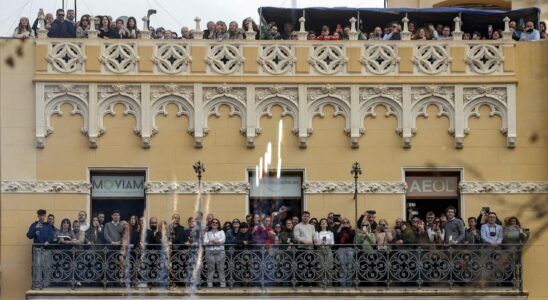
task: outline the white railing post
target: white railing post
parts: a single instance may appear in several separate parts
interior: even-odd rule
[[[510,31],[509,25],[510,19],[507,15],[503,20],[505,24],[504,29],[503,33],[502,31],[503,40],[512,40],[512,37],[513,33],[514,32]]]
[[[357,19],[353,17],[349,20],[351,24],[351,29],[349,33],[349,40],[358,40],[358,36],[359,34],[356,29],[356,23]]]
[[[308,33],[306,32],[305,27],[305,23],[306,19],[304,17],[300,17],[302,18],[299,18],[300,25],[300,29],[298,33],[298,40],[307,40]]]
[[[143,23],[143,29],[141,33],[141,39],[150,39],[151,37],[151,33],[149,30],[149,18],[148,16],[144,16],[142,19]]]
[[[246,40],[255,40],[256,38],[256,33],[253,29],[253,22],[251,21],[249,21],[247,25],[247,31],[245,32]]]
[[[39,21],[40,27],[37,31],[38,35],[38,38],[43,39],[47,38],[48,31],[45,27],[45,18],[43,14],[42,13],[39,17]]]
[[[461,20],[458,16],[453,19],[453,20],[455,24],[454,30],[452,33],[453,40],[462,40],[463,33],[461,30]]]
[[[95,18],[94,16],[90,16],[90,22],[89,20],[90,27],[88,31],[88,39],[94,39],[98,38],[98,31],[95,27]]]
[[[408,24],[409,20],[407,17],[407,13],[406,16],[402,19],[403,25],[403,29],[401,33],[401,40],[411,40],[411,36],[412,34],[408,29]]]
[[[194,18],[195,24],[195,30],[193,35],[193,39],[199,40],[203,39],[203,31],[202,31],[200,26],[201,18],[197,16],[197,17]]]

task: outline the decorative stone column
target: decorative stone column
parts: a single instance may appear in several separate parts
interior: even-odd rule
[[[253,31],[253,24],[250,20],[250,22],[248,22],[247,27],[248,27],[246,33],[245,31],[246,40],[255,40],[256,38],[256,33],[257,32]]]
[[[461,30],[461,20],[458,16],[453,19],[453,20],[455,24],[454,30],[452,33],[453,40],[462,40],[463,33]]]
[[[409,20],[406,15],[402,20],[403,24],[403,29],[401,33],[401,39],[404,40],[411,40],[411,36],[412,34],[408,29],[408,24]]]
[[[202,31],[200,26],[201,18],[197,16],[197,17],[194,18],[195,24],[195,28],[194,35],[193,39],[198,40],[202,40],[203,38],[203,31]]]
[[[503,40],[512,40],[512,36],[513,32],[511,31],[510,30],[509,25],[510,19],[507,15],[503,20],[505,24],[504,31],[502,32]]]
[[[146,16],[145,15],[142,19],[143,23],[143,29],[141,32],[141,39],[151,39],[151,33],[149,30],[149,18]]]
[[[42,13],[39,17],[39,21],[40,27],[37,31],[38,37],[39,39],[43,39],[47,38],[48,31],[49,30],[45,29],[45,18],[43,14]]]
[[[90,28],[88,31],[88,39],[94,39],[98,38],[98,31],[95,27],[95,16],[90,16]]]
[[[359,33],[357,32],[356,27],[356,23],[357,19],[353,17],[349,20],[351,24],[351,29],[349,35],[349,40],[358,40]]]
[[[300,29],[298,33],[298,40],[307,40],[308,33],[307,32],[305,29],[305,23],[306,19],[304,17],[300,17],[302,18],[299,18],[300,25]]]

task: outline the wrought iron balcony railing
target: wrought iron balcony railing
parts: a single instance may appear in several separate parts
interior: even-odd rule
[[[215,286],[231,288],[236,287],[254,287],[258,289],[285,287],[313,286],[318,288],[339,287],[367,288],[372,286],[390,288],[407,287],[440,287],[503,288],[522,291],[521,245],[509,245],[499,248],[476,246],[443,247],[430,245],[414,245],[394,246],[385,250],[365,250],[360,246],[306,248],[275,246],[255,246],[249,250],[226,246],[226,250],[218,251],[193,248],[151,246],[146,250],[115,248],[109,245],[92,245],[69,248],[35,245],[33,249],[33,289],[57,287],[75,288],[82,287],[190,287],[197,288]]]

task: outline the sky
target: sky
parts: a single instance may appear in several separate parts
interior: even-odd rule
[[[221,20],[228,22],[234,20],[240,23],[245,18],[250,16],[258,20],[258,7],[267,6],[291,8],[294,3],[298,8],[307,7],[339,7],[343,6],[352,7],[383,7],[385,0],[256,0],[76,0],[78,20],[82,14],[99,15],[110,15],[114,18],[121,16],[135,16],[139,24],[139,28],[143,28],[141,19],[150,7],[157,10],[157,14],[152,16],[150,25],[154,27],[162,27],[179,32],[182,26],[195,27],[193,19],[198,16],[202,19],[201,26],[203,30],[205,23],[210,20],[216,21]],[[32,25],[37,16],[39,9],[43,8],[45,12],[55,13],[56,9],[62,7],[63,0],[0,0],[0,37],[11,36],[21,17],[25,16],[29,18]],[[74,8],[74,0],[65,0],[65,8]]]

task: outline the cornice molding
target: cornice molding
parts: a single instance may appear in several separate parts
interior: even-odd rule
[[[460,194],[548,194],[548,181],[463,181],[459,183]],[[1,192],[7,194],[21,193],[86,194],[91,194],[91,183],[82,181],[1,181]],[[150,181],[145,184],[146,194],[198,194],[198,184],[194,181]],[[352,194],[354,190],[354,183],[350,181],[311,181],[303,183],[304,194]],[[358,182],[358,194],[406,194],[407,184],[402,181],[376,181],[374,182]],[[248,194],[250,187],[248,182],[240,181],[212,181],[203,183],[202,189],[204,193],[213,194]]]
[[[523,194],[544,193],[548,193],[548,181],[541,181],[537,182],[527,181],[480,181],[482,182],[474,181],[464,181],[459,183],[459,187],[461,194]]]

